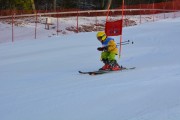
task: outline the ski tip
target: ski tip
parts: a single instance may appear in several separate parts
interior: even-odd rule
[[[131,67],[129,68],[125,68],[125,70],[131,70],[137,68],[135,67]]]
[[[78,73],[85,74],[84,72],[80,71],[78,71]]]
[[[137,67],[130,67],[132,68],[128,68],[131,69],[135,69]]]

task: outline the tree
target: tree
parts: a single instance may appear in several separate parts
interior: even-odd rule
[[[31,0],[0,0],[0,9],[12,9],[23,10],[27,10],[32,9],[32,7]]]
[[[53,6],[54,12],[56,9],[56,2],[58,1],[54,0],[53,1]]]
[[[122,0],[4,0],[0,0],[0,9],[17,9],[24,10],[31,9],[36,10],[34,9],[41,10],[56,10],[57,6],[58,8],[59,9],[75,8],[92,9],[107,9],[109,4],[111,4],[111,8],[115,8],[120,6],[122,4]],[[143,4],[149,4],[153,3],[162,2],[173,1],[171,0],[123,0],[125,1],[125,5]],[[112,3],[110,2],[112,1]]]
[[[31,0],[31,3],[33,11],[35,11],[36,10],[34,0]]]

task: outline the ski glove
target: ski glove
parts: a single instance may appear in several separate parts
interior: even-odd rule
[[[97,50],[100,51],[107,51],[108,49],[107,45],[106,47],[98,47]]]

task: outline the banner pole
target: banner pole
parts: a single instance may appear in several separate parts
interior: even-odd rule
[[[124,13],[124,0],[122,2],[122,32],[123,34],[123,25]],[[120,42],[119,55],[119,60],[121,56],[122,47],[121,42],[122,44],[122,34],[120,36]]]
[[[106,21],[108,21],[108,19],[110,8],[112,1],[112,0],[109,2],[107,15],[106,17]]]

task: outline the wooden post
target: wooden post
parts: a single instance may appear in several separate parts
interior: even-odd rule
[[[37,34],[36,36],[37,32],[37,12],[36,10],[35,17],[35,39],[37,38]]]
[[[175,11],[175,1],[171,1],[173,2],[173,8],[174,14],[173,18],[177,17],[176,16]]]
[[[14,11],[12,11],[12,42],[14,42]]]
[[[78,13],[78,9],[77,12],[77,33],[79,32],[78,23],[79,25],[78,20],[79,14]]]
[[[153,4],[153,23],[154,21],[154,10],[155,12],[154,5],[154,1]]]
[[[98,17],[97,13],[98,14],[96,10],[96,20],[95,21],[96,31],[98,31],[98,22],[97,15]]]
[[[58,11],[57,13],[57,17],[56,15],[57,19],[57,35],[58,37],[59,27],[59,22]],[[59,15],[60,15],[60,14],[59,13]]]
[[[141,13],[141,3],[140,6],[140,24],[142,23],[141,16],[142,18]]]

